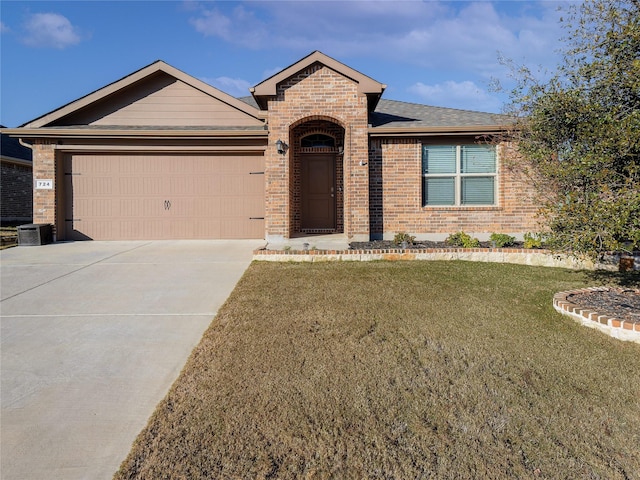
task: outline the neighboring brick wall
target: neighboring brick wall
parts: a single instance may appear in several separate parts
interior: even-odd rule
[[[54,180],[54,188],[49,190],[34,190],[33,201],[33,223],[48,223],[53,225],[55,231],[56,225],[56,191],[57,187],[56,168],[56,153],[54,141],[44,140],[39,140],[34,143],[33,154],[33,179],[50,179]]]
[[[3,221],[10,221],[14,222],[18,221],[31,222],[33,214],[33,178],[31,166],[7,161],[2,161],[0,168],[0,216]]]
[[[269,101],[269,147],[265,153],[266,171],[266,227],[268,235],[288,237],[295,233],[296,201],[295,173],[294,169],[295,159],[294,152],[290,149],[286,155],[277,155],[274,145],[279,138],[291,146],[294,141],[292,132],[295,127],[310,121],[329,121],[344,128],[344,154],[343,158],[344,186],[343,217],[344,231],[348,237],[369,235],[368,170],[366,166],[368,155],[368,121],[366,96],[358,93],[356,83],[317,62],[279,85],[277,95]]]
[[[421,147],[422,141],[418,138],[390,138],[382,140],[379,147],[376,139],[372,139],[370,159],[372,171],[379,171],[377,164],[382,163],[382,219],[372,221],[372,231],[379,231],[381,222],[385,239],[392,239],[396,232],[406,232],[425,239],[429,238],[438,239],[460,230],[470,233],[488,235],[493,232],[515,234],[541,230],[536,221],[537,208],[532,186],[520,177],[514,166],[505,162],[502,156],[506,149],[502,146],[498,146],[498,190],[497,205],[490,207],[422,207]],[[378,189],[372,194],[372,204],[380,203]],[[461,143],[457,140],[453,143]]]

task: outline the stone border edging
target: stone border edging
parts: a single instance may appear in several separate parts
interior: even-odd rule
[[[375,261],[384,260],[391,261],[414,260],[455,260],[517,264],[575,269],[591,269],[600,268],[610,270],[617,270],[617,264],[597,265],[590,261],[578,259],[564,255],[554,254],[547,250],[542,250],[503,248],[474,248],[470,249],[460,248],[427,248],[425,249],[406,249],[338,250],[312,250],[308,251],[292,250],[271,250],[263,249],[254,251],[253,259],[260,261],[287,262],[316,262],[339,261]]]
[[[572,295],[597,291],[611,291],[610,287],[592,287],[563,292],[556,293],[553,298],[553,306],[559,313],[569,316],[583,325],[588,327],[595,328],[612,337],[620,340],[640,343],[640,320],[634,322],[630,321],[622,320],[599,313],[595,311],[571,302],[568,297]]]

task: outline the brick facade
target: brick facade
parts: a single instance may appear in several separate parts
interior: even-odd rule
[[[397,232],[406,232],[421,239],[439,240],[461,230],[483,239],[495,232],[521,236],[524,232],[541,230],[536,220],[537,205],[532,184],[519,174],[516,162],[505,162],[505,146],[498,147],[498,163],[495,206],[422,206],[422,143],[458,144],[471,143],[477,134],[492,135],[500,131],[503,119],[496,115],[380,100],[385,86],[318,52],[314,53],[304,59],[252,88],[255,113],[251,120],[267,118],[265,123],[245,131],[268,146],[264,149],[265,169],[265,238],[271,242],[304,234],[302,175],[305,155],[316,153],[335,155],[335,228],[325,228],[333,233],[344,233],[349,240],[392,239]],[[33,134],[33,179],[53,179],[54,189],[33,191],[33,222],[57,224],[63,236],[65,203],[71,201],[73,192],[63,192],[64,175],[56,157],[56,148],[68,148],[64,138],[44,140]],[[122,147],[135,145],[136,151],[143,151],[149,140],[115,138],[101,141],[102,148],[124,151]],[[322,134],[335,139],[335,145],[329,148],[301,147],[301,139],[310,134]],[[88,145],[94,143],[90,129],[83,129],[80,134]],[[275,147],[278,139],[287,144],[289,148],[281,155]],[[214,146],[223,147],[226,140],[221,136]],[[48,126],[37,122],[29,128]],[[57,147],[58,140],[65,147]]]
[[[338,216],[342,224],[342,229],[349,238],[369,238],[368,169],[366,165],[368,156],[368,116],[366,96],[358,93],[357,84],[335,71],[319,63],[315,63],[278,85],[277,95],[268,102],[269,147],[265,153],[266,193],[266,228],[268,237],[288,238],[299,232],[299,176],[297,164],[300,152],[295,146],[304,131],[318,128],[318,122],[323,122],[323,128],[343,137],[344,153],[337,161],[342,164],[335,170],[343,172],[343,198],[338,198]],[[288,144],[290,148],[285,155],[279,155],[273,147],[278,138]]]
[[[451,139],[415,138],[372,139],[370,153],[372,215],[377,216],[372,221],[372,236],[392,239],[397,232],[407,232],[421,239],[440,240],[460,230],[484,238],[495,232],[521,235],[526,232],[541,230],[536,221],[537,209],[532,185],[518,174],[516,165],[505,161],[504,156],[508,150],[504,144],[497,148],[498,170],[497,205],[488,207],[454,206],[422,206],[422,197],[421,148],[423,143],[468,143],[474,139],[456,138]]]

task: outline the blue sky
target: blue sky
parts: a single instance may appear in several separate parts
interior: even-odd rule
[[[499,55],[531,67],[553,69],[561,59],[557,53],[563,33],[558,21],[569,2],[541,1],[464,2],[460,1],[275,1],[243,2],[221,1],[1,1],[0,124],[14,128],[121,78],[159,59],[232,95],[249,95],[248,88],[317,49],[388,86],[383,98],[418,103],[499,113],[506,98],[489,90],[493,78],[509,87],[508,70],[499,63]]]

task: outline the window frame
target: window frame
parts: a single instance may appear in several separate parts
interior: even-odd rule
[[[422,195],[421,202],[422,208],[479,208],[498,207],[499,159],[498,148],[494,145],[485,145],[493,148],[495,167],[493,172],[469,173],[462,173],[462,146],[479,146],[478,144],[470,143],[461,143],[457,144],[445,143],[422,143],[421,148],[421,191]],[[473,178],[493,178],[493,203],[477,204],[468,204],[462,203],[462,183],[463,178]],[[425,147],[455,147],[455,172],[449,173],[425,173],[424,162]],[[454,178],[454,204],[431,204],[425,203],[425,179],[430,178]]]

